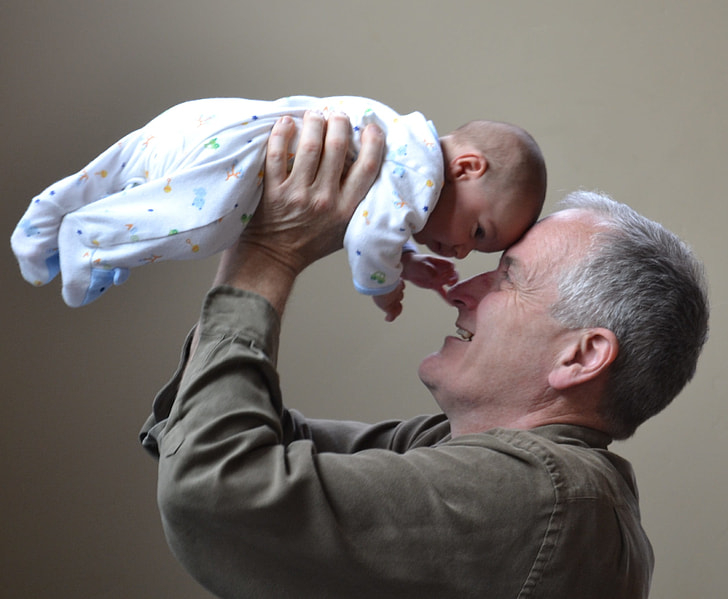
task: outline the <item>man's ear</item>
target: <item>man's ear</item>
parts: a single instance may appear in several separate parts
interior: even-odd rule
[[[604,328],[574,330],[574,336],[559,355],[557,362],[549,375],[549,384],[553,389],[563,390],[590,381],[605,373],[617,356],[618,352],[618,341],[613,332]]]
[[[489,166],[489,162],[485,156],[478,152],[466,152],[458,155],[450,161],[450,172],[452,179],[476,179],[481,177],[487,170]]]

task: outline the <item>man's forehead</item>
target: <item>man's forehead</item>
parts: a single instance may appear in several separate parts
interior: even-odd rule
[[[590,214],[583,211],[568,210],[549,215],[537,223],[515,244],[509,248],[502,254],[501,261],[502,266],[511,269],[515,272],[536,269],[551,269],[563,260],[573,256],[583,241],[589,238],[594,231],[593,222]]]
[[[590,210],[581,208],[568,208],[566,209],[557,211],[542,218],[537,224],[548,224],[554,227],[577,227],[583,230],[587,229],[592,230],[606,224],[607,221],[600,215]]]

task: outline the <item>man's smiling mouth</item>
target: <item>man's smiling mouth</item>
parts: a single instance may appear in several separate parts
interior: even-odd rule
[[[457,334],[462,340],[470,342],[473,336],[473,333],[467,330],[460,327],[457,327],[457,331],[456,329]]]

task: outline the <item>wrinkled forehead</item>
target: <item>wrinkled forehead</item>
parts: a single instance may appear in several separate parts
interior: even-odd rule
[[[546,216],[533,226],[518,243],[505,253],[517,259],[522,263],[536,269],[557,273],[563,268],[577,263],[587,254],[596,233],[604,227],[600,217],[586,211],[577,209],[569,209]]]
[[[587,210],[574,208],[556,212],[546,216],[539,221],[536,226],[543,227],[542,235],[561,241],[565,244],[575,248],[582,247],[587,248],[598,231],[603,230],[608,226],[607,221],[601,216]]]

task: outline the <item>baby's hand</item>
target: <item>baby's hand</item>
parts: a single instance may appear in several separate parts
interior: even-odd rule
[[[385,321],[391,322],[402,313],[402,301],[404,294],[404,282],[400,281],[396,289],[387,294],[373,296],[374,303],[386,313]]]
[[[435,290],[444,298],[446,294],[444,287],[453,285],[458,282],[459,276],[452,261],[444,258],[413,252],[407,252],[402,254],[402,278],[411,282],[420,287]]]

